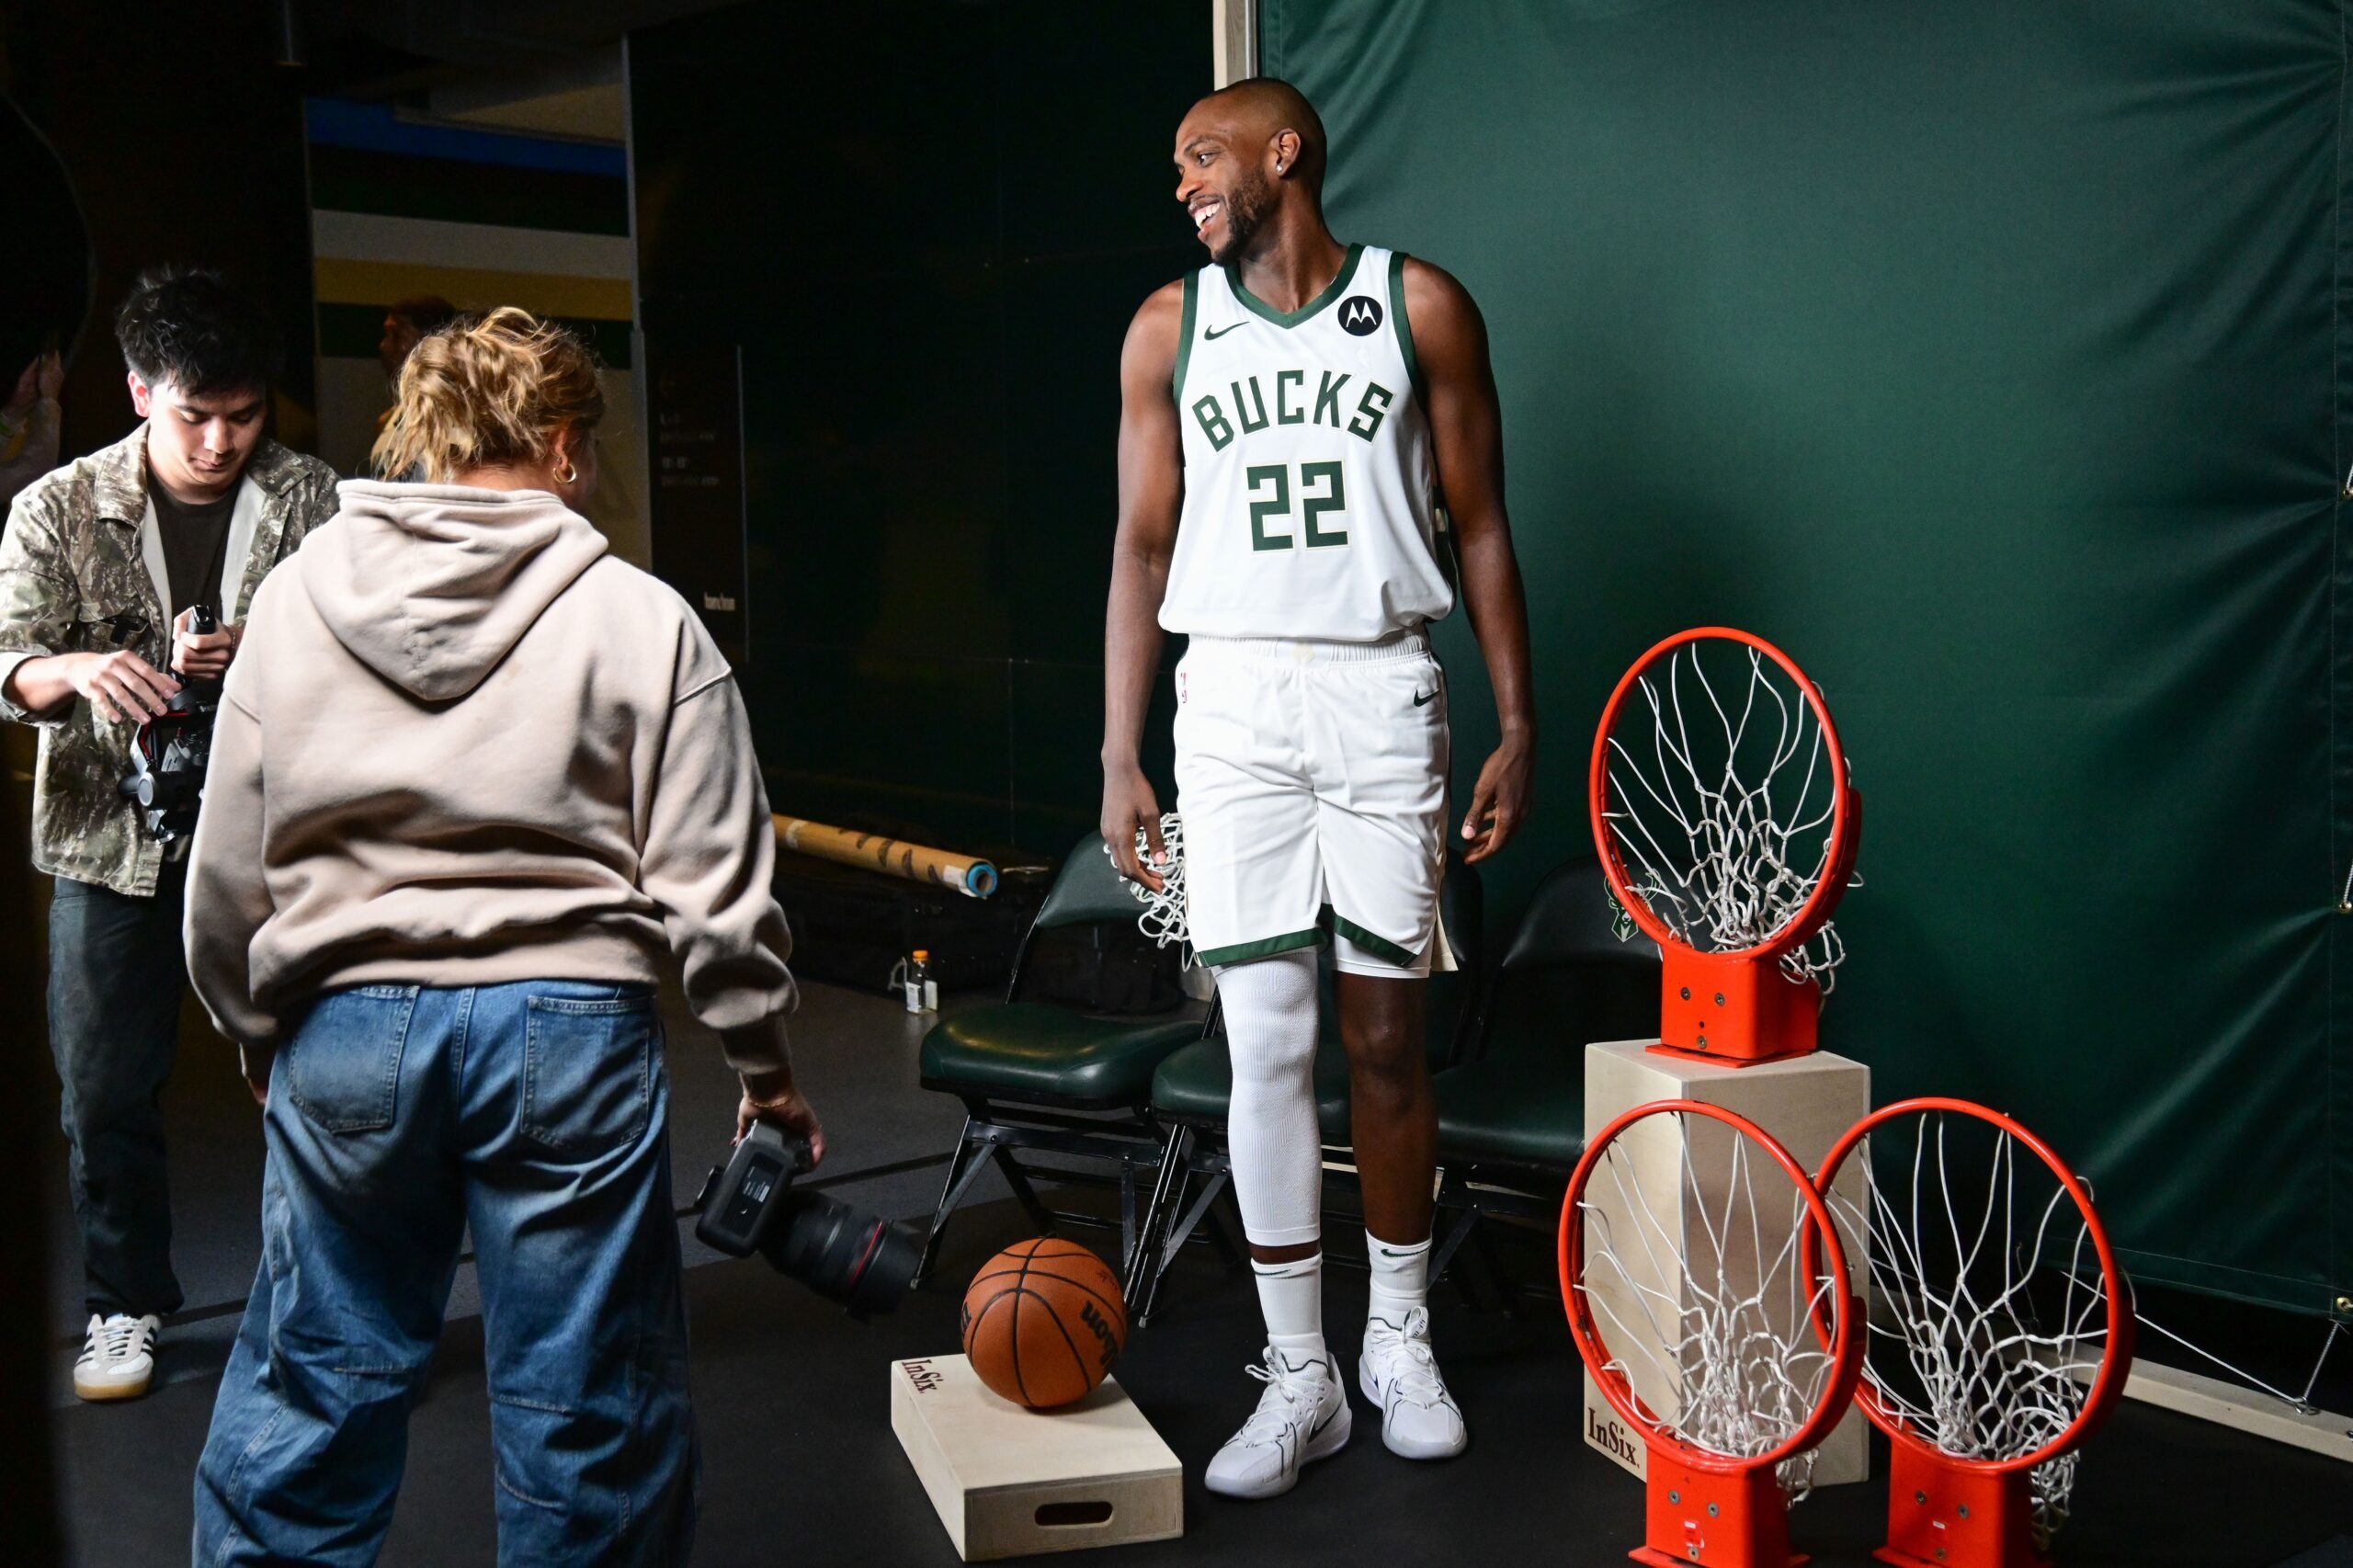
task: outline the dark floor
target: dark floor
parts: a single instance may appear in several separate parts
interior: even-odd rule
[[[1289,1498],[1238,1506],[1202,1492],[1199,1466],[1245,1414],[1259,1389],[1242,1373],[1259,1341],[1249,1284],[1198,1248],[1173,1270],[1162,1315],[1132,1337],[1118,1375],[1188,1467],[1185,1539],[1097,1555],[1136,1562],[1619,1564],[1641,1532],[1641,1488],[1577,1440],[1578,1367],[1555,1308],[1517,1319],[1440,1292],[1436,1312],[1444,1366],[1473,1424],[1472,1451],[1449,1465],[1412,1465],[1385,1452],[1370,1420],[1346,1454],[1313,1469]],[[888,1427],[886,1364],[956,1347],[958,1286],[987,1254],[1028,1233],[1002,1187],[983,1186],[944,1255],[935,1283],[894,1316],[863,1327],[756,1262],[722,1261],[690,1241],[688,1280],[705,1467],[699,1562],[948,1565],[955,1555]],[[191,1309],[169,1337],[164,1387],[129,1407],[80,1406],[65,1383],[74,1345],[58,1341],[53,1422],[78,1562],[95,1568],[184,1561],[190,1517],[188,1481],[237,1307],[255,1264],[259,1152],[253,1109],[218,1043],[191,1047],[169,1096],[180,1262]],[[2338,1568],[2353,1559],[2353,1478],[2336,1463],[2140,1405],[2126,1405],[2092,1447],[2060,1563]],[[919,1024],[887,1000],[811,985],[796,1035],[803,1081],[827,1123],[837,1195],[895,1216],[928,1213],[961,1109],[914,1085]],[[468,1565],[491,1561],[492,1506],[481,1339],[471,1278],[462,1277],[428,1395],[415,1415],[409,1475],[386,1562]],[[710,1040],[683,1026],[672,1033],[673,1120],[679,1186],[689,1196],[731,1129],[732,1085]],[[1792,1521],[1798,1544],[1824,1564],[1865,1563],[1882,1520],[1883,1492],[1877,1483],[1819,1492]],[[60,1142],[51,1210],[52,1298],[62,1325],[81,1322]],[[1329,1314],[1344,1358],[1363,1309],[1362,1276],[1336,1273]]]

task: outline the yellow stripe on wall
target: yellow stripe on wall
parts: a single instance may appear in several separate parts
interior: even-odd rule
[[[320,302],[383,305],[407,295],[426,293],[441,295],[461,309],[486,309],[499,305],[516,305],[540,314],[625,321],[633,317],[633,303],[628,280],[465,268],[321,256],[314,259],[314,288]]]

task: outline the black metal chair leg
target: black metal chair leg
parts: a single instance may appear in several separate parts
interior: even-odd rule
[[[1428,1276],[1433,1286],[1449,1277],[1448,1270],[1466,1239],[1480,1227],[1481,1214],[1475,1205],[1466,1204],[1458,1213],[1433,1251]],[[1483,1301],[1468,1267],[1456,1267],[1452,1273],[1453,1281],[1473,1309],[1483,1306]]]
[[[1525,1315],[1519,1293],[1504,1265],[1490,1228],[1483,1225],[1477,1228],[1475,1242],[1478,1254],[1488,1276],[1495,1283],[1497,1295],[1507,1316],[1518,1320]]]
[[[977,1156],[972,1134],[973,1120],[969,1117],[951,1159],[919,1263],[910,1285],[921,1285],[933,1268],[951,1213],[961,1203],[984,1163]]]
[[[1022,1167],[1008,1150],[1001,1146],[992,1147],[991,1154],[1006,1181],[1041,1236],[1051,1237],[1057,1234],[1052,1213],[1043,1203]]]
[[[1131,1267],[1135,1253],[1138,1233],[1137,1225],[1135,1168],[1131,1163],[1121,1162],[1119,1178],[1121,1217],[1121,1238],[1120,1267],[1123,1271]]]
[[[1169,1247],[1166,1240],[1179,1202],[1193,1134],[1189,1127],[1170,1127],[1163,1155],[1147,1204],[1138,1244],[1129,1262],[1123,1287],[1132,1322],[1139,1327],[1148,1322],[1158,1293],[1159,1278],[1165,1268]]]
[[[1233,1198],[1227,1173],[1220,1172],[1205,1199],[1225,1198],[1222,1203],[1211,1202],[1208,1235],[1230,1272],[1240,1271],[1247,1267],[1249,1259],[1246,1232],[1239,1217],[1238,1199]]]
[[[1480,1221],[1480,1212],[1474,1204],[1465,1203],[1431,1257],[1428,1271],[1429,1278],[1433,1282],[1443,1278],[1449,1263]]]

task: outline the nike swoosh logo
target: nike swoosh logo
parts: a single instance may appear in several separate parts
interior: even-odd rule
[[[1203,335],[1204,342],[1213,340],[1247,324],[1238,322],[1222,327],[1212,329],[1205,329]]]
[[[1418,707],[1424,706],[1433,699],[1437,694],[1435,689],[1427,693],[1417,693],[1413,699],[1414,706]]]

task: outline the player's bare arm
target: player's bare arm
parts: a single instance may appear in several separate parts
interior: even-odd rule
[[[1142,827],[1155,863],[1162,854],[1159,804],[1140,763],[1140,737],[1160,658],[1163,635],[1158,620],[1176,533],[1183,492],[1183,458],[1172,383],[1180,332],[1183,290],[1181,282],[1165,285],[1147,299],[1131,322],[1121,353],[1122,411],[1118,441],[1118,516],[1106,625],[1106,700],[1103,750],[1104,790],[1100,830],[1120,873],[1158,892],[1162,879],[1137,856],[1134,835]]]
[[[1498,711],[1501,741],[1481,768],[1461,830],[1469,863],[1489,858],[1512,837],[1531,809],[1536,738],[1526,603],[1505,506],[1501,418],[1483,320],[1466,289],[1441,268],[1409,257],[1404,270],[1406,310],[1423,377],[1439,485],[1450,517],[1461,571],[1461,591],[1485,662]]]

